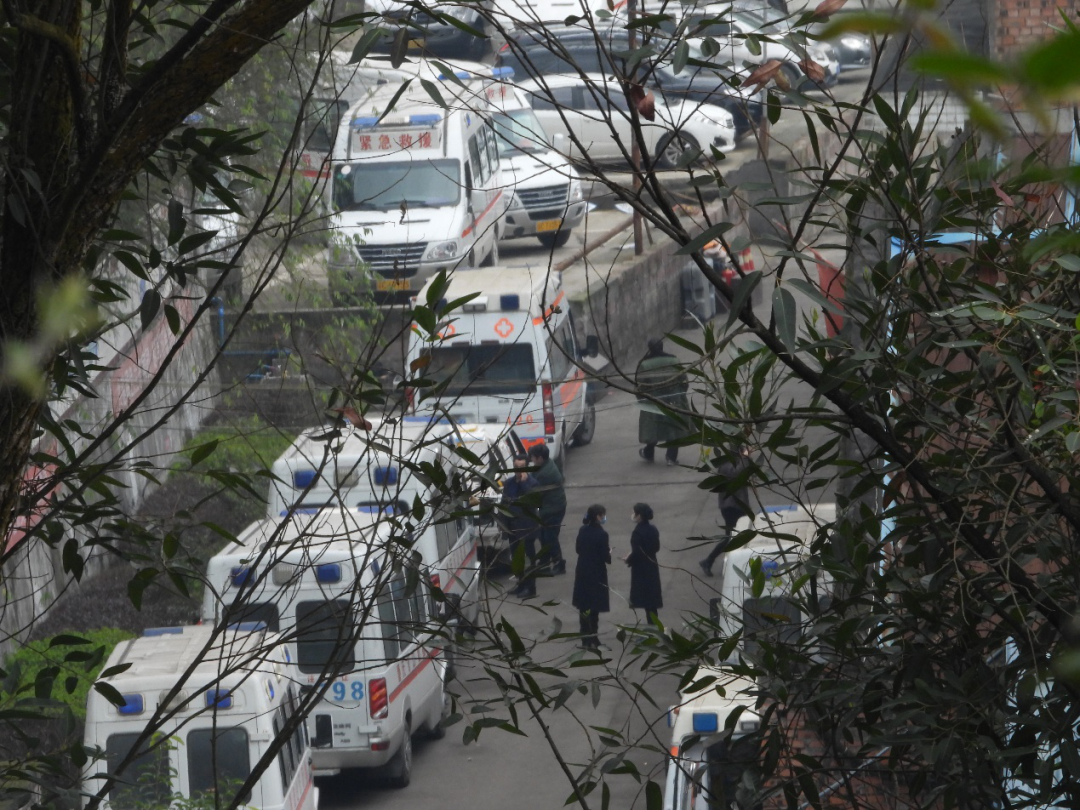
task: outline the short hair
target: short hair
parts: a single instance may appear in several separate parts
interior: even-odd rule
[[[529,460],[528,454],[518,453],[514,455],[512,461],[515,462],[523,462],[527,464]]]
[[[606,515],[606,508],[600,504],[593,504],[588,507],[583,523],[586,524],[594,524],[599,522],[599,518]]]
[[[662,338],[656,338],[648,341],[648,347],[651,353],[661,353],[664,349],[664,343]]]
[[[527,454],[531,457],[538,458],[547,461],[550,457],[550,451],[545,442],[533,445],[529,449]]]
[[[639,502],[633,505],[633,512],[644,520],[649,521],[653,520],[654,513],[652,508],[648,504]]]

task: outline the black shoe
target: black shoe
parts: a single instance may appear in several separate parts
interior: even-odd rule
[[[698,563],[706,577],[711,577],[712,573],[711,566],[707,560],[703,560]]]
[[[639,448],[639,457],[649,463],[654,463],[654,458],[646,454],[645,448]]]
[[[551,564],[551,575],[566,575],[566,560],[561,559]]]
[[[676,466],[677,464],[677,460],[668,458],[666,461],[666,465],[669,466]]]
[[[515,594],[515,595],[524,600],[536,597],[538,595],[534,587],[529,589],[523,589]]]

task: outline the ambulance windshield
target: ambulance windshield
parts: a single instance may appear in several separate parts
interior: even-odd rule
[[[338,210],[397,210],[404,203],[411,207],[435,207],[456,205],[459,199],[461,182],[459,161],[452,159],[429,160],[420,159],[399,161],[360,160],[337,166],[334,173],[333,188],[334,204]]]
[[[492,118],[501,157],[506,157],[518,152],[534,153],[545,152],[550,149],[548,137],[534,111],[530,107],[494,114]]]
[[[443,395],[448,396],[531,394],[536,390],[537,380],[534,364],[532,345],[524,343],[516,344],[470,345],[455,345],[434,347],[428,353],[432,360],[426,370],[426,376],[438,383],[448,382]]]

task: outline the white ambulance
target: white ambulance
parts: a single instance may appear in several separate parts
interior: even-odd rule
[[[814,570],[810,565],[810,547],[819,528],[836,521],[836,504],[827,503],[814,506],[811,510],[795,505],[767,507],[753,518],[743,517],[736,528],[736,533],[752,530],[758,533],[748,544],[722,554],[717,597],[710,600],[711,616],[725,636],[742,630],[744,641],[742,650],[753,649],[756,636],[767,635],[779,642],[796,640],[801,633],[804,617],[797,602],[807,600],[826,605],[831,593],[831,578],[823,571]],[[760,594],[755,595],[752,584],[759,571],[763,586]],[[793,596],[792,585],[805,575],[798,594]]]
[[[486,95],[494,108],[493,122],[504,169],[513,191],[505,218],[504,239],[535,237],[547,248],[561,247],[569,241],[572,230],[582,224],[588,208],[580,175],[563,154],[567,151],[560,135],[558,145],[544,130],[525,94],[504,76],[500,80],[491,82],[485,86]],[[512,75],[511,68],[504,68],[505,72]]]
[[[296,685],[289,678],[286,649],[279,638],[260,627],[243,626],[214,635],[211,626],[148,629],[141,638],[119,643],[108,660],[106,668],[128,665],[127,671],[104,679],[124,701],[116,706],[95,690],[88,695],[85,735],[86,747],[102,751],[104,757],[91,762],[84,773],[83,788],[87,798],[106,789],[108,778],[113,778],[102,807],[167,807],[175,800],[217,795],[223,807],[229,804],[277,739],[286,733],[287,741],[241,800],[241,805],[268,810],[317,810],[318,791],[314,786],[309,742],[303,722],[297,723],[298,697]]]
[[[370,430],[350,428],[339,432],[322,427],[304,432],[274,464],[267,517],[280,518],[292,512],[313,513],[324,508],[346,508],[370,514],[392,516],[412,523],[412,548],[419,552],[430,583],[446,595],[436,606],[437,615],[451,624],[474,623],[479,613],[480,563],[478,553],[479,531],[467,507],[474,494],[493,485],[492,470],[511,465],[492,453],[499,448],[480,427],[453,425],[448,419],[409,415],[396,421],[372,421]],[[462,446],[482,461],[477,469],[454,449]]]
[[[232,544],[209,560],[202,620],[219,625],[257,620],[278,628],[296,641],[293,668],[303,694],[311,690],[326,690],[307,719],[316,774],[327,775],[352,767],[381,768],[394,786],[407,787],[413,767],[412,736],[422,731],[434,738],[443,736],[442,722],[449,709],[440,641],[430,633],[431,600],[409,555],[394,540],[397,530],[384,517],[328,508],[313,515],[295,514],[285,521],[267,520],[252,525]]]
[[[673,730],[663,806],[665,810],[714,810],[752,806],[747,800],[760,785],[760,741],[761,717],[755,710],[754,681],[717,669],[702,667],[695,672],[694,680],[680,695],[680,703],[669,710],[668,719]]]
[[[547,442],[553,459],[562,467],[570,443],[580,446],[591,442],[595,428],[595,410],[581,360],[597,355],[597,341],[591,336],[583,348],[575,332],[574,321],[557,272],[516,268],[490,268],[452,275],[443,297],[449,301],[476,296],[459,309],[447,314],[434,344],[424,341],[418,327],[411,330],[406,367],[416,369],[423,378],[437,384],[438,397],[423,394],[430,389],[411,389],[412,406],[420,413],[441,412],[460,422],[513,426],[525,447]],[[436,277],[431,284],[442,284],[446,280]]]
[[[329,270],[329,282],[342,298],[371,282],[378,302],[407,302],[435,272],[498,263],[498,244],[509,199],[504,183],[496,137],[490,125],[490,110],[452,105],[450,110],[439,106],[416,79],[399,96],[403,83],[387,82],[349,109],[335,141],[332,159],[332,235]]]

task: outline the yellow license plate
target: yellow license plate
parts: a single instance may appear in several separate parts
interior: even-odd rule
[[[389,280],[378,280],[376,283],[376,291],[408,291],[410,288],[410,282],[406,279],[391,279]]]
[[[536,227],[537,233],[557,231],[560,229],[562,223],[561,219],[556,219],[554,220],[547,220],[538,222]]]

